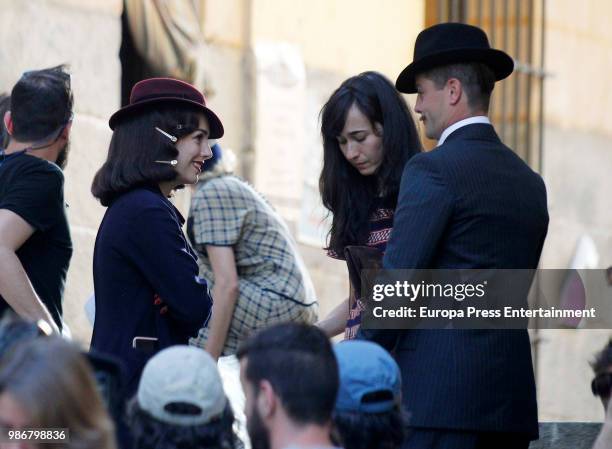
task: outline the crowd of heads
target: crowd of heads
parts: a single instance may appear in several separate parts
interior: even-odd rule
[[[95,365],[77,346],[49,333],[45,327],[7,315],[0,323],[0,426],[14,430],[36,428],[69,429],[69,442],[45,443],[44,447],[95,448],[117,448],[116,428],[125,424],[129,430],[133,447],[175,449],[190,447],[234,449],[243,447],[243,442],[236,436],[234,415],[215,361],[202,349],[179,345],[164,349],[151,358],[144,369],[136,394],[128,400],[121,416],[113,416]],[[401,407],[401,383],[398,365],[386,351],[374,343],[353,341],[333,345],[320,329],[312,325],[287,323],[268,327],[245,340],[239,349],[240,377],[246,400],[245,408],[249,438],[254,449],[278,449],[302,437],[314,439],[322,447],[335,445],[350,449],[399,448],[407,421]]]
[[[113,417],[90,358],[75,345],[51,334],[44,324],[30,323],[7,314],[0,323],[0,426],[6,429],[41,428],[69,428],[69,443],[45,444],[45,447],[96,448],[117,448],[114,420],[125,420],[135,447],[143,449],[192,447],[234,449],[244,446],[235,433],[235,418],[215,362],[203,349],[185,346],[174,346],[160,351],[146,364],[136,395],[129,400],[121,417]],[[399,448],[404,438],[409,417],[402,408],[402,386],[399,368],[389,353],[374,343],[355,340],[333,344],[316,326],[287,323],[268,327],[245,340],[239,350],[240,378],[246,398],[247,429],[253,449],[277,449],[305,437],[324,446],[337,446],[349,449]],[[595,377],[590,387],[607,408],[612,388],[612,339],[591,362]]]

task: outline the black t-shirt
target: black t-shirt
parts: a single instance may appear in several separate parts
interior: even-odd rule
[[[18,249],[16,253],[39,297],[48,308],[56,323],[61,329],[62,298],[66,276],[72,252],[72,243],[66,215],[63,189],[64,179],[62,171],[55,164],[25,153],[17,153],[0,157],[0,208],[12,211],[31,225],[35,230],[32,236]],[[0,295],[0,315],[9,307]]]

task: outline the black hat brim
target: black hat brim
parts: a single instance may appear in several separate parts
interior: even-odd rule
[[[156,98],[148,100],[144,100],[137,103],[126,106],[120,109],[111,116],[109,120],[109,125],[112,130],[123,120],[128,117],[135,115],[141,112],[146,106],[150,106],[154,104],[166,103],[187,104],[192,105],[203,112],[208,120],[210,131],[209,139],[218,139],[224,135],[224,128],[219,118],[213,111],[199,103],[188,99],[177,97],[165,97],[163,98]]]
[[[514,69],[514,61],[509,55],[502,51],[494,49],[481,49],[467,48],[463,49],[459,48],[428,55],[410,64],[401,72],[396,81],[396,87],[400,92],[407,93],[416,93],[415,77],[419,74],[439,66],[461,63],[479,62],[485,64],[493,70],[496,81],[502,80],[510,75]]]

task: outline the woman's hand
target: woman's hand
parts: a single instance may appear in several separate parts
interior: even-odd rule
[[[326,317],[314,324],[318,327],[330,338],[332,338],[344,332],[349,315],[350,305],[350,298],[348,297],[340,302]]]

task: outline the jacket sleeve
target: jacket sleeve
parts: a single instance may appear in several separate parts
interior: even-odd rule
[[[431,269],[434,261],[437,248],[451,217],[453,208],[453,196],[443,176],[433,160],[426,154],[419,154],[408,162],[403,173],[391,236],[386,248],[383,264],[383,269]],[[390,351],[394,350],[402,331],[378,329],[360,329],[357,338],[374,341]]]
[[[188,244],[179,223],[167,204],[160,202],[138,207],[138,211],[127,224],[129,237],[126,243],[128,247],[126,252],[131,261],[141,272],[168,308],[168,312],[174,320],[199,327],[203,326],[208,320],[212,305],[206,282],[198,277],[198,267],[196,259],[189,250]]]
[[[430,269],[438,247],[451,216],[453,209],[453,196],[440,170],[427,154],[419,154],[409,161],[404,170],[394,220],[392,233],[386,249],[383,265],[385,269]]]

